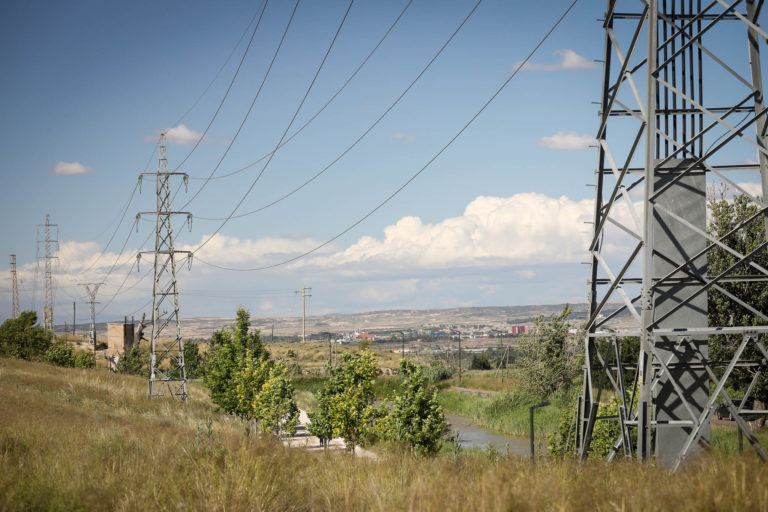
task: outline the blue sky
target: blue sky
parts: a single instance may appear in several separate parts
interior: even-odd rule
[[[0,4],[0,66],[3,70],[0,127],[0,151],[3,176],[1,254],[18,254],[22,309],[42,308],[42,278],[35,280],[36,228],[48,212],[59,227],[61,250],[57,267],[56,322],[70,321],[72,301],[84,297],[77,283],[105,280],[98,317],[104,321],[139,312],[150,297],[151,277],[134,284],[149,267],[146,259],[115,296],[152,224],[143,220],[130,235],[136,212],[154,209],[153,183],[147,183],[128,205],[125,222],[115,229],[140,171],[157,169],[154,147],[159,132],[169,129],[168,164],[173,169],[191,152],[196,135],[204,131],[226,90],[250,35],[257,2],[53,2],[31,1]],[[592,60],[602,57],[601,2],[581,2],[534,57],[470,128],[417,179],[378,212],[319,252],[293,264],[258,272],[225,272],[197,263],[179,272],[183,316],[226,316],[242,303],[256,315],[297,315],[301,306],[293,291],[304,285],[313,287],[310,313],[347,312],[381,309],[524,304],[584,300],[587,268],[580,264],[583,235],[573,224],[589,213],[596,152],[588,146],[596,128],[602,68]],[[328,240],[370,210],[424,165],[478,110],[564,10],[569,2],[515,2],[484,0],[444,52],[404,98],[353,150],[306,188],[265,211],[230,221],[198,255],[206,261],[238,269],[280,262]],[[251,211],[284,195],[335,159],[401,94],[475,5],[472,0],[415,0],[366,66],[324,112],[275,156],[239,211]],[[229,173],[272,151],[299,104],[345,12],[348,1],[303,1],[300,5],[265,86],[216,175]],[[205,138],[181,168],[193,178],[174,204],[180,208],[199,188],[234,138],[288,20],[294,2],[271,0],[232,89]],[[387,30],[407,2],[356,0],[331,52],[289,134],[302,125],[338,90]],[[177,248],[196,248],[221,222],[201,219],[226,217],[251,184],[263,163],[228,178],[211,181],[186,208],[196,216],[191,232],[177,222]],[[8,271],[3,273],[0,317],[10,314]],[[244,39],[196,107],[179,121],[205,90],[245,31]],[[114,272],[106,276],[124,242],[126,247]]]

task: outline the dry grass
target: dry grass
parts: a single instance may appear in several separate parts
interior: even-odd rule
[[[653,465],[586,463],[548,461],[535,465],[513,459],[490,460],[487,456],[420,458],[397,452],[384,453],[379,461],[362,460],[340,453],[315,453],[285,448],[272,439],[249,435],[239,421],[212,412],[202,389],[193,387],[191,403],[185,405],[162,400],[147,401],[144,379],[104,372],[58,368],[42,364],[0,359],[0,510],[265,510],[273,511],[355,510],[420,511],[471,510],[768,510],[768,470],[752,456],[710,458],[673,476]]]

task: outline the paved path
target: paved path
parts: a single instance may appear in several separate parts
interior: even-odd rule
[[[311,451],[323,451],[324,449],[321,445],[318,437],[310,434],[307,428],[310,422],[306,411],[300,409],[300,422],[295,435],[291,437],[284,437],[283,442],[286,446],[293,447],[299,447],[307,449]],[[343,438],[339,437],[331,440],[328,444],[327,450],[343,450],[347,448]],[[376,460],[377,456],[372,452],[364,449],[359,446],[355,446],[354,452],[357,456]]]

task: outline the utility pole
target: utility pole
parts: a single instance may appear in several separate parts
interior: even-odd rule
[[[90,300],[86,302],[90,307],[89,343],[93,345],[93,350],[95,353],[97,344],[96,340],[95,319],[95,305],[99,303],[95,300],[99,287],[105,283],[100,282],[98,283],[81,283],[82,287],[83,285]]]
[[[76,333],[76,301],[73,301],[73,317],[72,332],[72,336],[75,337]]]
[[[18,284],[17,277],[16,258],[16,254],[10,254],[10,268],[12,283],[12,305],[11,318],[18,318],[19,314]]]
[[[461,333],[459,330],[455,329],[451,329],[451,331],[455,332],[458,336],[458,358],[459,362],[458,366],[459,374],[459,382],[461,385],[462,379],[462,363],[461,340]]]
[[[54,294],[52,274],[52,260],[58,258],[53,256],[52,245],[56,245],[58,251],[58,224],[50,224],[50,215],[46,213],[45,224],[38,225],[38,259],[42,259],[39,254],[40,243],[44,242],[45,246],[45,256],[41,257],[45,260],[45,303],[43,311],[43,327],[53,332],[54,328],[54,315],[53,311],[54,305]],[[44,227],[45,238],[42,242],[40,239],[40,228]],[[51,239],[51,228],[55,228],[56,232],[56,239]]]
[[[186,173],[168,171],[166,151],[166,133],[161,133],[159,143],[158,169],[156,173],[142,173],[139,177],[139,186],[144,176],[152,177],[156,183],[156,211],[138,213],[136,219],[136,229],[141,215],[149,215],[155,217],[156,222],[154,251],[149,251],[136,255],[139,260],[142,254],[151,254],[153,258],[154,272],[152,299],[152,333],[150,343],[150,373],[148,381],[148,397],[162,396],[164,386],[172,398],[178,398],[186,403],[188,397],[181,324],[177,275],[176,254],[186,254],[188,265],[191,266],[192,252],[175,250],[171,220],[174,215],[185,215],[190,229],[192,217],[190,212],[171,211],[171,177],[182,176],[186,187],[189,178]],[[162,331],[171,323],[175,323],[175,335],[169,340],[161,340]],[[161,367],[161,362],[166,357],[170,358],[169,368]],[[165,308],[171,308],[170,314]]]
[[[302,290],[298,290],[294,293],[301,294],[302,298],[302,341],[305,341],[306,329],[306,298],[312,295],[305,293],[309,290],[311,290],[311,287],[304,286],[300,289]]]

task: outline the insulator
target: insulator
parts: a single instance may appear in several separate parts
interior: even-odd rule
[[[140,174],[138,178],[138,180],[139,192],[141,193],[142,182],[143,180],[143,175]]]

